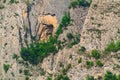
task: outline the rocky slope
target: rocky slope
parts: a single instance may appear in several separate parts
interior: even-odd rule
[[[117,57],[120,57],[120,53],[119,51],[114,53],[113,52],[107,56],[105,56],[102,52],[105,48],[111,41],[115,41],[120,40],[120,22],[119,24],[120,18],[120,1],[118,0],[93,0],[91,5],[89,6],[91,7],[77,7],[69,9],[70,8],[68,8],[71,2],[71,0],[16,0],[13,2],[8,1],[10,0],[0,0],[0,79],[7,80],[27,80],[28,76],[30,78],[28,80],[44,80],[48,77],[52,77],[53,79],[59,74],[61,74],[62,70],[68,66],[70,63],[71,67],[67,72],[67,76],[71,79],[69,80],[85,80],[86,76],[89,75],[95,76],[96,78],[99,76],[103,76],[107,70],[109,70],[113,72],[113,73],[120,74],[119,65],[120,67],[120,59]],[[23,60],[20,56],[21,47],[25,47],[29,46],[29,44],[36,41],[47,40],[52,33],[53,37],[55,33],[58,28],[63,16],[65,12],[68,12],[69,10],[71,18],[72,19],[71,24],[68,25],[59,36],[58,38],[62,43],[63,41],[62,48],[62,49],[58,51],[55,55],[52,54],[45,58],[42,63],[35,66],[23,61]],[[92,49],[97,49],[101,51],[102,58],[101,56],[100,60],[105,64],[101,67],[97,67],[96,61],[90,54]],[[75,44],[70,49],[68,46],[71,41],[72,40],[69,40],[67,36],[70,32],[71,33],[75,36],[79,34],[80,35],[80,40],[79,44]],[[91,69],[86,68],[86,61],[93,61],[94,65],[94,66],[90,68]],[[84,53],[79,51],[79,47],[83,46],[87,49]],[[9,65],[9,69],[5,73],[5,65]],[[81,63],[77,63],[79,62],[77,61],[81,59],[82,59]],[[17,58],[14,56],[17,55]]]

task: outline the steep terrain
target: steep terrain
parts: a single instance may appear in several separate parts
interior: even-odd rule
[[[83,4],[77,3],[72,0],[0,0],[0,79],[3,80],[52,80],[48,78],[52,78],[54,80],[58,80],[61,78],[64,80],[86,80],[87,75],[93,76],[98,80],[104,80],[104,76],[106,71],[110,71],[117,75],[120,74],[120,51],[118,50],[115,51],[113,50],[107,52],[107,47],[112,41],[117,42],[120,38],[120,0],[92,0],[92,3],[90,4],[86,2]],[[31,43],[38,42],[48,42],[51,35],[56,38],[57,34],[57,42],[52,45],[55,45],[57,50],[55,54],[50,54],[45,57],[42,62],[36,65],[33,65],[21,58],[21,47],[25,47],[29,48]],[[65,14],[70,13],[70,24],[65,25],[67,22]],[[95,52],[99,54],[97,57],[91,54]],[[61,29],[59,36],[57,33]],[[89,2],[91,0],[85,0]],[[63,26],[62,30],[60,26]],[[120,41],[118,45],[120,47]],[[43,46],[48,46],[47,44]],[[112,48],[117,46],[113,46]],[[99,77],[102,79],[98,79]]]

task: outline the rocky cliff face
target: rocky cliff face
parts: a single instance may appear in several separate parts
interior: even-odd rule
[[[23,46],[28,46],[29,44],[30,43],[35,41],[36,40],[45,40],[49,38],[47,37],[55,32],[58,25],[59,24],[62,17],[65,12],[68,11],[68,7],[70,2],[69,0],[61,0],[63,1],[55,0],[33,0],[17,0],[19,1],[0,0],[0,8],[1,6],[1,5],[5,7],[1,9],[0,10],[0,28],[1,26],[0,33],[0,68],[1,66],[0,72],[1,70],[0,75],[1,73],[0,79],[11,79],[22,80],[25,78],[21,73],[21,78],[19,71],[22,67],[12,58],[14,54],[18,54],[16,55],[20,56],[20,48]],[[8,72],[6,74],[4,71],[4,64],[9,64],[10,66],[10,68]],[[11,73],[15,73],[13,77]]]
[[[119,35],[118,31],[120,28],[120,22],[119,24],[120,18],[119,19],[120,15],[120,5],[119,7],[120,2],[117,0],[113,0],[105,1],[101,0],[101,1],[94,0],[91,6],[86,19],[84,25],[81,38],[81,45],[82,43],[85,47],[86,45],[87,50],[91,50],[95,48],[97,49],[101,49],[104,50],[104,49],[108,43],[109,43],[114,40],[115,41],[119,40],[120,38],[120,33]]]
[[[116,55],[118,55],[119,57],[120,52],[115,52],[117,53],[107,56],[107,57],[103,55],[100,59],[104,64],[105,65],[101,68],[96,65],[96,61],[95,59],[91,57],[90,53],[92,49],[104,50],[107,44],[111,42],[112,41],[116,41],[120,39],[120,22],[119,24],[120,18],[120,1],[118,0],[93,0],[91,6],[89,7],[77,7],[69,9],[70,8],[68,8],[71,2],[71,0],[15,0],[14,2],[10,2],[13,0],[0,0],[0,79],[6,80],[10,79],[11,80],[24,80],[27,76],[31,80],[44,80],[48,77],[50,76],[54,79],[57,75],[61,73],[62,69],[66,67],[69,64],[71,64],[71,67],[67,73],[68,77],[72,80],[85,80],[85,78],[88,74],[91,75],[96,75],[96,77],[101,76],[108,70],[112,71],[115,73],[120,73],[119,68],[115,68],[115,64],[120,65],[118,59],[116,59]],[[49,36],[54,34],[56,31],[58,27],[65,12],[68,12],[69,10],[71,18],[72,19],[71,24],[68,25],[59,36],[58,39],[59,40],[64,43],[62,44],[64,48],[60,50],[54,55],[52,54],[43,60],[43,63],[40,64],[36,66],[32,66],[32,65],[28,63],[23,61],[20,56],[20,51],[22,46],[27,47],[32,42],[44,40],[48,40]],[[71,40],[70,40],[66,37],[68,33],[72,33],[74,35],[78,34],[81,35],[80,38],[80,43],[75,45],[71,48],[67,48],[67,44],[69,44]],[[92,68],[88,69],[86,67],[86,61],[88,61],[89,60],[94,62],[94,66]],[[79,51],[79,47],[83,46],[87,49],[86,50],[85,54],[83,54]],[[9,68],[7,72],[5,72],[5,65],[9,65]],[[78,64],[78,60],[82,57],[82,62]],[[16,53],[18,55],[15,57]],[[60,65],[61,63],[62,67]],[[26,72],[27,70],[28,74]]]

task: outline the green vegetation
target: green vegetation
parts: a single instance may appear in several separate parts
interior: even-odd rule
[[[92,57],[94,57],[95,59],[99,59],[101,55],[100,54],[98,50],[94,49],[94,51],[93,49],[91,53]]]
[[[44,69],[40,68],[39,72],[40,70],[40,75],[45,75],[46,73]]]
[[[63,32],[63,28],[65,28],[70,24],[71,20],[70,13],[68,12],[69,13],[65,13],[65,14],[62,18],[62,20],[55,34],[56,34],[56,38],[58,38],[59,35]]]
[[[51,79],[53,78],[49,77],[45,80],[53,80]]]
[[[79,58],[78,61],[78,63],[81,63],[82,62],[82,58]]]
[[[70,40],[69,44],[68,45],[69,49],[70,48],[74,45],[78,44],[80,41],[80,35],[74,35],[74,38]]]
[[[104,77],[104,80],[120,80],[119,78],[119,74],[117,78],[117,75],[116,75],[109,71],[108,70]]]
[[[7,73],[8,69],[9,71],[10,65],[9,64],[5,64],[3,65],[5,73]]]
[[[83,46],[79,47],[79,49],[80,52],[85,52],[86,50],[87,49]]]
[[[87,75],[86,80],[95,80],[94,77],[94,76]]]
[[[68,64],[67,67],[62,70],[62,74],[65,75],[66,75],[66,74],[71,67],[71,64]]]
[[[72,54],[71,55],[70,53],[69,58],[72,59]]]
[[[25,80],[29,80],[29,77],[27,76],[26,75]]]
[[[87,68],[91,68],[93,65],[94,67],[94,65],[93,61],[86,61],[86,66]]]
[[[71,67],[71,64],[69,64],[66,66],[67,67],[62,69],[62,73],[56,76],[54,80],[70,80],[68,76],[66,75],[68,71]]]
[[[57,75],[55,79],[56,80],[70,80],[68,76],[60,74],[61,75]]]
[[[4,7],[4,5],[0,5],[0,9],[3,9]]]
[[[73,34],[72,33],[68,33],[67,36],[68,39],[70,40],[74,38]]]
[[[6,0],[3,0],[3,3],[6,3]]]
[[[82,6],[85,7],[89,7],[92,1],[92,0],[87,1],[89,0],[73,0],[70,5],[69,8],[76,8],[78,5],[78,7]]]
[[[103,63],[99,60],[97,60],[96,63],[99,67],[102,67],[103,65]]]
[[[61,44],[60,46],[61,43],[56,39],[59,37],[60,33],[62,33],[64,27],[65,28],[69,25],[71,20],[70,15],[70,13],[65,13],[65,15],[64,15],[60,24],[58,28],[58,29],[55,34],[56,34],[55,37],[50,37],[50,39],[48,41],[44,42],[45,41],[41,42],[43,41],[39,42],[35,42],[30,44],[29,47],[26,48],[24,47],[21,48],[21,53],[20,51],[21,55],[21,58],[22,56],[23,60],[27,61],[32,64],[35,65],[36,65],[41,62],[42,62],[45,57],[46,57],[51,53],[56,53],[57,51],[57,49],[55,45],[59,46],[58,47],[59,50],[61,48]],[[28,1],[30,0],[25,0]],[[45,46],[46,45],[48,46]]]
[[[64,66],[62,62],[59,62],[59,66],[62,67]]]
[[[29,75],[29,70],[24,70],[24,75]]]
[[[13,54],[12,58],[18,60],[18,58],[19,58],[17,54]]]
[[[116,41],[118,42],[112,42],[109,44],[107,46],[105,50],[105,54],[106,53],[116,52],[120,50],[120,40]]]
[[[9,3],[11,4],[15,3],[19,3],[19,1],[17,0],[10,0]]]
[[[103,78],[99,76],[98,77],[97,79],[95,78],[93,77],[95,76],[91,76],[89,74],[86,78],[86,80],[116,80],[120,80],[120,74],[118,75],[111,73],[113,72],[107,71],[104,77],[105,78]]]
[[[35,43],[29,44],[31,45],[27,48],[24,47],[22,48],[20,54],[21,52],[21,57],[26,61],[30,61],[28,62],[34,65],[37,65],[38,63],[43,61],[44,57],[46,57],[51,53],[55,53],[57,50],[55,46],[54,45],[54,40],[53,42],[51,38],[50,40],[46,42]],[[48,46],[45,46],[46,45]]]

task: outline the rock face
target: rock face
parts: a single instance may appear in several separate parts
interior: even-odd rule
[[[55,32],[58,26],[57,20],[55,15],[45,15],[43,16],[38,18],[38,21],[40,24],[38,28],[39,28],[37,34],[37,40],[48,40],[50,35],[54,35]]]
[[[88,49],[86,50],[91,50],[96,48],[97,49],[104,50],[104,49],[108,43],[109,43],[113,40],[115,41],[119,39],[120,39],[120,33],[119,35],[118,31],[120,28],[120,21],[119,23],[120,19],[120,8],[119,4],[120,6],[120,1],[118,0],[111,0],[107,1],[107,0],[106,1],[102,0],[101,1],[95,0],[93,0],[93,2],[90,8],[84,24],[81,36],[81,45],[85,46]]]
[[[26,68],[24,66],[19,64],[16,60],[12,58],[14,54],[18,54],[16,55],[20,56],[20,50],[22,46],[27,46],[36,39],[39,40],[44,40],[48,39],[48,36],[54,33],[59,24],[64,13],[68,11],[68,7],[70,3],[70,0],[31,0],[18,0],[18,2],[10,3],[10,0],[6,0],[6,2],[5,2],[2,0],[0,0],[0,4],[1,4],[5,7],[2,9],[0,9],[0,79],[4,79],[4,80],[8,79],[13,80],[23,80],[25,79],[25,75],[19,73],[19,70],[24,69]],[[9,64],[10,66],[10,67],[7,73],[5,73],[3,64]],[[42,80],[42,78],[40,79],[34,78],[34,76],[30,78],[33,80],[35,79],[39,80]],[[29,5],[27,2],[25,1],[29,1]],[[55,17],[54,15],[55,13]],[[21,62],[21,59],[20,60]]]
[[[71,0],[17,0],[20,2],[11,3],[7,0],[4,2],[2,2],[6,0],[0,0],[0,4],[4,6],[4,8],[0,10],[0,80],[25,80],[26,77],[29,76],[30,80],[45,80],[48,76],[53,75],[53,79],[57,74],[60,74],[61,70],[67,66],[68,64],[72,65],[70,70],[67,73],[67,74],[71,80],[85,80],[85,78],[88,74],[91,75],[100,75],[104,74],[105,71],[110,70],[115,72],[113,73],[119,73],[120,69],[114,69],[114,63],[120,65],[118,60],[114,57],[116,55],[104,57],[100,61],[104,62],[104,66],[102,68],[98,67],[97,66],[95,62],[96,62],[94,58],[90,57],[89,52],[90,50],[95,49],[104,50],[107,44],[113,40],[115,41],[120,39],[120,5],[120,1],[118,0],[93,0],[93,1],[90,7],[78,7],[70,9],[68,9],[68,8],[70,4]],[[70,42],[69,41],[67,37],[66,37],[68,33],[76,34],[80,34],[81,35],[80,42],[81,43],[77,44],[71,48],[67,48],[66,49],[66,44],[63,43],[65,46],[63,49],[58,51],[55,55],[51,55],[44,59],[42,63],[36,66],[32,66],[21,59],[20,54],[21,47],[25,47],[30,45],[29,44],[32,42],[44,40],[48,40],[49,36],[54,34],[58,27],[65,12],[66,12],[70,11],[70,15],[72,20],[71,24],[61,33],[58,39],[62,41],[66,41]],[[86,66],[86,61],[87,61],[90,60],[94,62],[95,64],[91,69],[87,69]],[[84,46],[85,47],[87,51],[85,54],[81,54],[78,50],[80,46]],[[10,65],[9,70],[8,68],[7,74],[4,69],[4,65]],[[18,60],[14,59],[14,54],[18,54]],[[47,73],[44,75],[40,75],[41,71],[43,74],[43,70]],[[78,59],[79,59],[82,58],[82,62],[78,64]],[[29,71],[29,75],[24,72],[27,70]],[[62,63],[64,67],[60,67],[60,63]],[[120,51],[115,54],[120,54]]]

